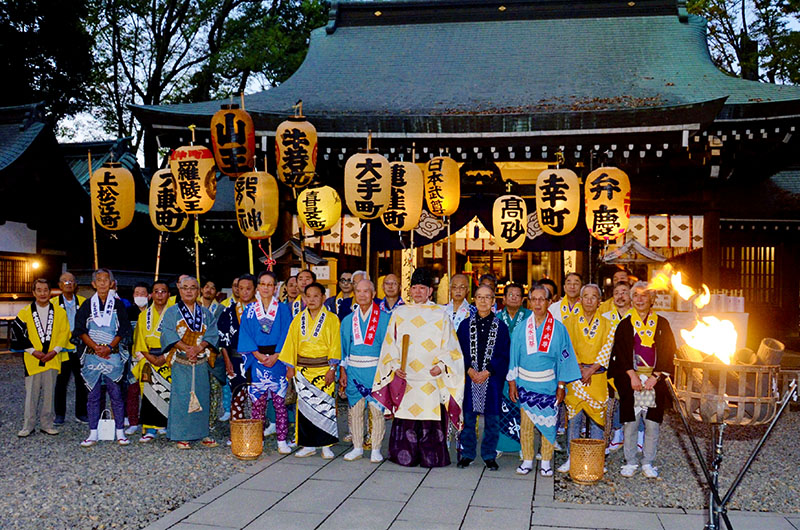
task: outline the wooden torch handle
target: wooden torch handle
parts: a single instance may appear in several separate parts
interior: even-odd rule
[[[402,342],[401,365],[401,369],[404,373],[406,369],[408,351],[409,347],[410,337],[407,333],[402,338]]]

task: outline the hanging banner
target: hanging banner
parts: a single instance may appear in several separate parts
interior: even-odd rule
[[[391,170],[391,197],[388,205],[382,216],[382,222],[390,231],[406,231],[414,229],[418,224],[422,212],[423,192],[423,175],[420,167],[411,162],[395,162],[390,164]]]
[[[253,121],[249,113],[239,108],[238,104],[225,104],[213,116],[211,122],[211,141],[216,165],[220,172],[233,178],[238,177],[254,169],[255,141],[255,130]]]
[[[178,207],[173,176],[169,169],[163,169],[154,173],[150,183],[149,204],[149,216],[154,227],[158,230],[164,232],[180,232],[185,228],[188,222],[188,215]]]
[[[213,154],[208,148],[201,146],[182,146],[173,151],[170,156],[170,169],[175,180],[175,187],[178,207],[187,214],[204,214],[212,208],[216,197],[216,169]]]
[[[241,232],[248,238],[258,240],[268,238],[274,233],[277,226],[279,214],[279,199],[277,182],[273,176],[265,172],[251,172],[243,174],[237,178],[234,184],[234,195],[237,223]]]
[[[356,153],[347,160],[344,170],[344,189],[346,204],[351,213],[361,219],[368,220],[376,219],[388,205],[391,197],[391,177],[390,164],[386,158],[376,153]]]
[[[598,240],[613,241],[626,232],[629,223],[630,213],[630,198],[631,190],[629,178],[623,171],[613,167],[601,167],[589,174],[586,179],[584,192],[585,198],[586,222],[589,233]]]
[[[424,173],[425,197],[429,211],[437,217],[450,216],[457,211],[460,200],[460,175],[458,163],[450,157],[436,157],[427,162]]]
[[[118,162],[108,162],[93,173],[90,180],[91,204],[95,221],[103,228],[114,231],[123,229],[129,225],[133,217],[135,206],[135,199],[134,180],[132,174]]]
[[[286,185],[295,188],[304,188],[310,183],[316,171],[317,151],[317,133],[315,127],[302,116],[292,116],[278,126],[276,133],[276,154],[278,179]]]
[[[302,191],[297,199],[297,206],[298,216],[302,224],[316,232],[326,232],[340,220],[342,207],[340,198],[337,192],[332,188],[328,186],[316,188],[308,188]]]
[[[527,226],[527,208],[523,198],[515,195],[504,195],[495,200],[493,208],[493,224],[494,238],[499,247],[504,250],[518,249],[522,246],[526,238]]]
[[[571,232],[577,224],[579,218],[580,202],[580,183],[578,177],[573,171],[566,169],[548,169],[541,172],[536,181],[536,208],[539,224],[543,232],[557,236],[562,236]]]

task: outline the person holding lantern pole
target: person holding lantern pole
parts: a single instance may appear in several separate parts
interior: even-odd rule
[[[338,429],[336,417],[336,404],[334,396],[336,369],[341,359],[340,323],[335,315],[324,308],[324,287],[315,281],[305,287],[306,308],[293,319],[278,359],[286,365],[287,378],[294,379],[297,396],[295,430],[296,444],[303,447],[294,456],[301,458],[309,457],[315,454],[317,447],[322,447],[322,459],[334,459],[334,454],[330,446],[338,441]]]
[[[630,295],[630,284],[625,280],[615,284],[612,299],[613,303],[612,308],[602,314],[604,318],[610,322],[611,328],[612,340],[617,326],[632,310],[632,303]],[[619,450],[623,444],[623,427],[620,421],[620,410],[616,389],[611,385],[610,397],[613,407],[612,424],[613,434],[606,450],[607,453]],[[641,448],[643,445],[643,430],[639,432],[641,439],[638,443],[637,447]],[[619,272],[617,270],[615,277]]]
[[[74,344],[68,342],[60,353],[62,366],[61,371],[56,380],[55,395],[55,410],[56,418],[54,424],[59,425],[64,424],[66,412],[66,396],[70,375],[74,375],[75,391],[75,417],[78,422],[86,424],[88,420],[86,409],[87,396],[88,392],[80,375],[81,363]],[[69,321],[71,334],[74,329],[75,317],[77,310],[86,299],[76,293],[77,285],[75,277],[69,272],[63,272],[60,277],[58,285],[62,292],[50,301],[65,310]]]

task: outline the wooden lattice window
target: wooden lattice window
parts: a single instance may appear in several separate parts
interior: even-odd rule
[[[34,279],[30,264],[27,260],[23,259],[5,258],[0,258],[0,293],[7,294],[24,294],[30,292],[33,279]]]
[[[748,303],[778,305],[780,300],[779,283],[777,278],[775,260],[775,247],[747,246],[722,248],[722,267],[727,270],[734,285],[727,284],[726,288],[741,289]]]

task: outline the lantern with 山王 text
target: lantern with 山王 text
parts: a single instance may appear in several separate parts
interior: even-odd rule
[[[426,202],[431,213],[440,217],[449,216],[456,212],[460,201],[460,176],[458,163],[450,157],[436,157],[426,162],[424,174],[424,190]]]
[[[277,176],[279,180],[289,187],[302,188],[310,183],[315,173],[317,156],[317,133],[315,127],[301,115],[290,117],[279,125],[276,132],[276,146]]]
[[[154,173],[150,183],[149,204],[149,214],[153,226],[160,231],[167,232],[179,232],[185,228],[188,222],[188,215],[179,208],[177,204],[173,175],[169,169],[163,169]]]
[[[536,182],[536,208],[539,225],[545,233],[557,236],[567,235],[574,229],[578,222],[580,209],[580,183],[578,177],[573,171],[566,169],[547,169],[540,173]]]
[[[389,204],[391,196],[391,173],[390,164],[386,158],[379,154],[371,152],[353,154],[346,162],[344,170],[344,190],[346,204],[351,213],[357,217],[366,220],[376,219]]]
[[[128,226],[132,220],[135,207],[135,201],[134,180],[132,174],[118,162],[110,162],[93,172],[90,181],[91,204],[95,221],[102,227],[108,230],[120,230]]]
[[[381,217],[383,223],[390,231],[407,231],[416,228],[422,212],[423,194],[423,177],[421,169],[415,164],[411,162],[394,162],[390,164],[391,174],[391,195],[388,206],[383,212]]]
[[[630,182],[627,174],[617,168],[609,167],[601,167],[590,173],[586,178],[584,186],[586,222],[590,234],[599,240],[612,241],[624,234],[628,226],[630,215]]]
[[[337,192],[332,188],[328,186],[314,188],[308,188],[302,191],[298,197],[297,202],[297,209],[299,219],[303,225],[316,232],[325,232],[331,229],[340,219],[342,206],[340,198]]]
[[[241,175],[235,180],[234,185],[236,216],[239,228],[244,235],[251,239],[264,239],[269,237],[274,233],[278,223],[279,199],[277,183],[273,176],[265,172],[249,172]]]
[[[169,162],[175,185],[177,203],[180,209],[186,213],[192,215],[203,214],[212,208],[215,200],[217,183],[216,178],[216,169],[213,154],[207,147],[194,145],[179,147],[171,153]]]
[[[522,246],[526,238],[527,226],[527,207],[523,198],[515,195],[504,195],[495,200],[493,208],[493,232],[494,238],[499,247],[504,250],[518,249]]]
[[[211,141],[216,165],[220,172],[231,177],[236,178],[247,172],[253,171],[255,150],[255,131],[253,121],[250,115],[236,104],[225,104],[213,116],[211,122]]]

